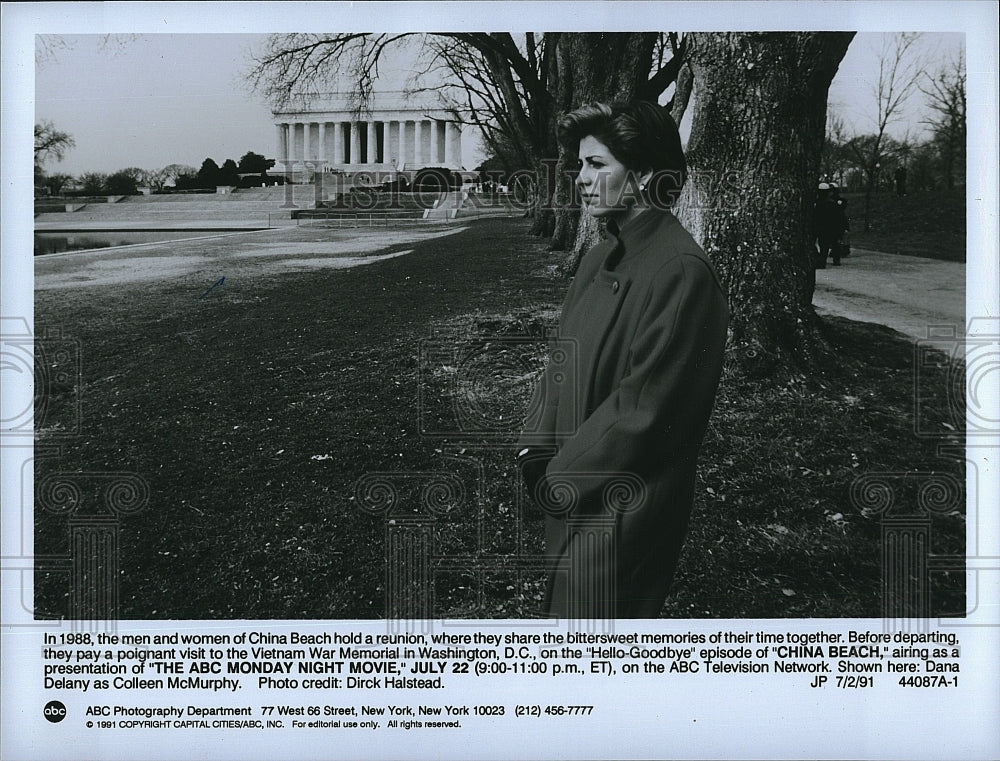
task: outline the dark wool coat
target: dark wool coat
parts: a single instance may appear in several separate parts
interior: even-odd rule
[[[584,256],[564,303],[558,336],[553,340],[545,374],[536,388],[520,446],[529,448],[528,458],[541,458],[545,474],[532,495],[546,512],[546,551],[552,562],[547,599],[550,615],[576,618],[657,617],[664,602],[678,558],[692,507],[697,455],[707,426],[721,372],[728,320],[727,299],[711,262],[670,212],[653,208],[640,213],[619,232],[611,222],[608,237]]]

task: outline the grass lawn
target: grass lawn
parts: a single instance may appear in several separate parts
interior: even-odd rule
[[[966,262],[966,197],[964,188],[949,191],[918,191],[899,198],[892,191],[876,192],[872,199],[870,231],[864,232],[864,193],[848,193],[850,223],[852,246],[884,252],[962,262]]]
[[[480,220],[454,236],[416,243],[411,254],[360,267],[234,277],[199,300],[214,276],[36,292],[36,334],[57,326],[80,346],[82,382],[46,385],[37,447],[36,484],[51,473],[135,472],[149,485],[149,504],[120,520],[120,618],[375,618],[387,614],[387,588],[407,590],[428,578],[432,614],[445,617],[531,617],[537,615],[543,580],[535,558],[542,548],[541,514],[522,500],[510,448],[543,358],[545,331],[555,323],[565,286],[552,275],[559,257],[528,236],[525,220]],[[964,412],[948,406],[955,373],[946,363],[922,369],[915,380],[912,346],[886,328],[831,319],[825,327],[840,360],[817,375],[745,380],[726,372],[702,457],[692,528],[665,617],[880,617],[883,517],[872,502],[850,497],[856,478],[884,474],[898,489],[896,510],[915,510],[916,491],[931,473],[952,474],[964,484],[964,461],[937,455],[940,443],[962,444]],[[931,517],[931,551],[964,554],[964,506],[960,503]],[[67,515],[36,511],[36,555],[69,556]],[[67,573],[38,571],[35,590],[39,615],[64,615],[70,605]],[[964,573],[932,574],[932,606],[938,615],[964,612]],[[425,561],[386,562],[407,552],[403,537],[417,537],[429,549]],[[915,435],[915,387],[921,390],[921,429],[937,435]],[[328,238],[326,232],[298,230],[299,243]],[[80,404],[80,431],[73,431],[75,402]]]

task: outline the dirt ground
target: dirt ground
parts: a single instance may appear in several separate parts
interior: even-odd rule
[[[539,565],[543,514],[528,503],[511,455],[552,319],[567,285],[550,274],[562,256],[528,234],[530,220],[488,220],[390,231],[292,229],[36,258],[35,330],[51,338],[37,360],[46,380],[37,398],[35,484],[56,483],[62,473],[99,501],[106,474],[134,475],[146,488],[148,503],[121,521],[119,619],[370,619],[402,610],[388,571],[400,558],[389,527],[415,517],[434,526],[427,547],[448,563],[415,588],[442,618],[530,618],[538,615],[546,578]],[[947,365],[927,364],[915,397],[912,346],[888,328],[831,318],[824,334],[840,351],[817,373],[748,378],[725,373],[705,443],[686,553],[666,617],[878,617],[882,607],[882,533],[879,515],[857,499],[851,487],[863,473],[942,473],[964,484],[964,460],[940,455],[942,441],[959,446],[961,424],[948,392],[956,385]],[[36,606],[48,615],[66,615],[73,601],[68,572],[42,568],[35,576]],[[34,547],[40,556],[67,557],[71,549],[64,510],[35,513]],[[964,556],[966,528],[959,506],[934,515],[934,552]],[[964,572],[935,580],[933,611],[952,615],[965,601]],[[455,502],[441,506],[417,475],[458,474]],[[825,283],[868,282],[862,255],[822,274]],[[379,507],[367,496],[385,475],[397,497]],[[915,277],[912,288],[927,290],[927,281]]]

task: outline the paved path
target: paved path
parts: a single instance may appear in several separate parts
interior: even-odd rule
[[[914,339],[927,338],[929,326],[955,325],[959,334],[964,333],[965,317],[965,264],[858,249],[852,249],[851,255],[842,261],[842,266],[817,270],[817,283],[813,302],[819,314],[831,314],[856,320],[886,325]]]

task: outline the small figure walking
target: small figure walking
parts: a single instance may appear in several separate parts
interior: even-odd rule
[[[846,231],[846,215],[843,202],[838,203],[838,199],[832,191],[831,185],[825,182],[821,182],[818,187],[818,192],[814,215],[815,236],[818,247],[816,263],[816,269],[825,269],[827,259],[832,258],[834,266],[839,266],[841,262],[841,248],[840,243],[842,236]]]
[[[850,220],[848,212],[848,203],[847,199],[841,196],[839,186],[834,182],[830,180],[830,195],[839,208],[842,224],[842,231],[837,243],[840,259],[850,256]]]

